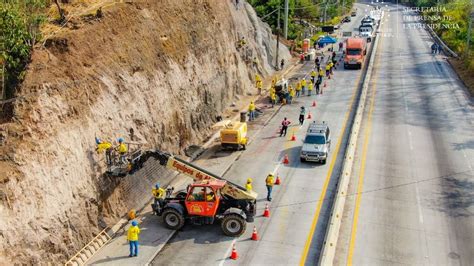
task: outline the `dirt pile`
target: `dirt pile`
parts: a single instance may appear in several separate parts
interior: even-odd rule
[[[108,5],[102,9],[103,18],[95,19],[88,16],[72,18],[65,27],[47,40],[44,47],[35,50],[15,105],[13,121],[0,125],[0,213],[0,265],[10,262],[31,264],[65,260],[77,251],[105,226],[113,224],[130,207],[121,203],[120,191],[112,191],[109,198],[101,198],[104,189],[100,174],[105,170],[103,158],[95,153],[94,136],[112,140],[122,136],[129,140],[131,130],[136,141],[142,142],[144,148],[158,148],[179,154],[190,144],[198,144],[211,133],[210,127],[225,108],[240,95],[256,92],[253,83],[252,57],[257,56],[260,63],[259,70],[266,74],[272,71],[269,63],[273,58],[275,43],[268,30],[257,18],[249,5],[236,10],[230,1],[212,0],[140,0]],[[244,35],[247,43],[245,48],[237,51],[235,42]],[[280,51],[280,58],[290,59],[288,51],[283,46]],[[150,192],[144,187],[143,196]]]

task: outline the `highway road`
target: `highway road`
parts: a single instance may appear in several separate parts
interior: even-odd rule
[[[351,181],[349,194],[337,248],[336,265],[474,265],[474,112],[472,100],[443,56],[430,54],[431,38],[424,29],[415,27],[413,22],[403,21],[403,15],[412,16],[416,14],[405,12],[401,6],[389,5],[381,28],[382,32],[367,104],[363,129],[359,136],[355,167]]]
[[[254,178],[254,190],[259,193],[258,206],[259,216],[253,224],[248,224],[246,233],[238,239],[223,236],[218,225],[206,226],[198,226],[188,225],[176,234],[152,262],[153,265],[207,265],[238,264],[255,265],[284,264],[288,265],[305,264],[315,264],[322,244],[328,216],[328,201],[324,200],[329,197],[334,188],[334,181],[339,172],[346,138],[345,133],[348,128],[349,114],[354,101],[361,70],[343,70],[342,65],[335,72],[335,79],[330,80],[322,95],[298,98],[293,104],[284,106],[266,125],[263,120],[250,123],[250,130],[259,130],[253,141],[223,177],[243,185],[249,177]],[[315,119],[328,121],[332,134],[331,154],[326,165],[314,163],[300,163],[299,153],[308,123]],[[282,185],[274,187],[273,201],[269,203],[271,218],[261,217],[266,203],[265,178],[269,172],[277,172],[282,179]],[[286,137],[279,137],[276,133],[284,116],[291,120],[292,124]],[[298,125],[299,106],[304,106],[310,110],[313,118],[306,120],[303,126]],[[292,78],[300,78],[310,73],[313,63],[308,61]],[[351,30],[359,24],[362,13],[361,11],[358,18],[343,26],[345,30]],[[237,261],[228,260],[234,242],[240,257]],[[256,241],[250,240],[254,224],[262,240]],[[290,165],[282,165],[281,161],[286,153],[290,159]],[[297,141],[289,141],[294,132]],[[317,100],[317,107],[311,107],[313,100]],[[218,169],[218,165],[214,165],[213,169]]]

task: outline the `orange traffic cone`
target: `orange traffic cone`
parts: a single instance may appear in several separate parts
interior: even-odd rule
[[[315,99],[312,104],[312,107],[316,107],[317,105]]]
[[[277,173],[277,177],[274,184],[276,185],[280,185],[281,183],[281,181],[279,176]]]
[[[267,205],[266,203],[264,212],[263,216],[266,217],[270,217],[270,212],[268,207],[268,203]]]
[[[289,159],[287,154],[285,154],[283,161],[284,164],[289,164]]]
[[[258,236],[257,229],[256,231],[256,226],[254,226],[254,227],[251,239],[255,241],[257,241],[259,237]]]
[[[296,141],[296,138],[293,132],[291,139],[291,141]]]
[[[311,113],[312,112],[309,112],[307,118],[307,119],[311,119],[312,118]]]
[[[230,259],[235,260],[237,260],[238,256],[237,252],[235,248],[235,244],[233,244],[232,252],[230,258]]]

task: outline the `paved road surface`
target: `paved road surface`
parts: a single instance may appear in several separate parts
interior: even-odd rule
[[[416,15],[411,13],[403,13],[402,6],[390,5],[382,30],[385,35],[381,39],[374,78],[371,84],[371,97],[367,104],[365,125],[359,140],[356,168],[351,185],[352,195],[346,205],[342,229],[339,240],[336,265],[352,264],[357,265],[474,265],[474,112],[472,103],[443,56],[430,54],[431,38],[423,29],[410,28],[415,24],[402,21],[402,15]]]
[[[343,70],[341,65],[335,74],[336,78],[329,81],[329,88],[325,88],[323,96],[300,97],[294,104],[283,107],[267,125],[263,125],[263,121],[258,121],[252,124],[251,129],[262,128],[252,143],[226,174],[225,178],[243,185],[248,177],[254,178],[254,190],[259,193],[258,212],[262,215],[266,200],[265,176],[270,172],[276,171],[281,176],[283,184],[274,188],[273,200],[270,205],[271,218],[257,217],[255,223],[249,224],[246,233],[238,239],[223,236],[219,226],[196,226],[188,225],[173,238],[158,255],[152,264],[157,265],[182,265],[186,264],[201,265],[234,264],[259,265],[280,264],[295,265],[300,263],[303,254],[308,264],[314,264],[317,260],[325,227],[327,208],[327,201],[318,204],[327,186],[331,190],[330,178],[335,176],[340,167],[340,160],[335,161],[338,148],[341,156],[343,145],[340,144],[351,104],[360,72],[359,70]],[[310,163],[300,163],[298,155],[309,119],[301,128],[298,124],[299,106],[307,106],[315,119],[328,121],[333,135],[332,151],[326,165]],[[287,117],[294,123],[285,139],[278,137],[276,132],[283,117]],[[238,261],[231,261],[227,259],[230,254],[232,243],[235,243],[240,257]],[[299,79],[311,71],[312,63],[308,63],[294,76]],[[262,240],[256,242],[249,240],[254,224]],[[343,27],[350,30],[359,24],[360,17]],[[288,166],[279,164],[286,153],[291,158]],[[318,222],[313,238],[309,238],[316,222]],[[294,131],[297,141],[293,142],[289,140]],[[310,107],[314,99],[317,101],[317,108]],[[320,212],[319,220],[314,219],[316,212]]]

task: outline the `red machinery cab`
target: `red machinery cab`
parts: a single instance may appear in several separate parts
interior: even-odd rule
[[[220,190],[227,182],[223,180],[209,180],[202,182],[196,183],[190,186],[186,199],[185,204],[187,211],[189,215],[203,216],[212,217],[216,215],[220,200],[221,199]]]

